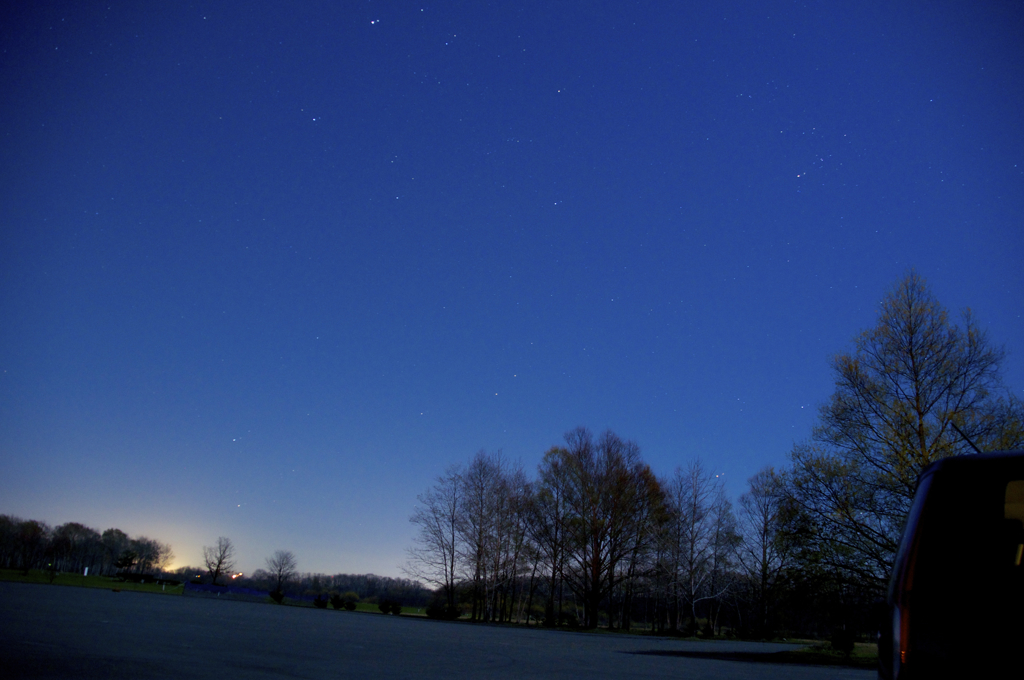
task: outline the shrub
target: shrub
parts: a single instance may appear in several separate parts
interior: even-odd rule
[[[328,598],[325,594],[317,594],[313,601],[314,607],[322,609],[326,609],[328,602]]]
[[[559,618],[559,625],[572,628],[576,628],[580,625],[575,614],[570,612],[562,612]]]
[[[345,600],[343,605],[346,611],[354,611],[356,608],[356,602],[352,600]]]
[[[433,601],[426,607],[425,612],[428,618],[447,620],[454,620],[460,617],[460,612],[457,606],[453,606],[449,607],[445,601],[439,599]]]
[[[345,601],[340,594],[335,592],[330,594],[330,604],[335,610],[339,610],[343,608],[345,604]]]
[[[383,599],[378,605],[378,607],[382,613],[387,614],[400,615],[402,610],[402,605],[397,601],[389,599]]]
[[[275,590],[270,592],[269,595],[276,603],[281,604],[284,599],[284,593],[280,590]]]
[[[832,649],[841,653],[845,656],[849,656],[852,652],[854,648],[855,638],[852,631],[844,629],[836,629],[833,633],[830,642]]]

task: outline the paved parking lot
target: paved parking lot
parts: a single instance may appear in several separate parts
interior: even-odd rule
[[[513,628],[206,599],[30,584],[0,583],[0,676],[7,678],[217,678],[416,678],[422,680],[458,677],[477,678],[692,678],[696,679],[783,678],[873,678],[870,671],[666,655],[679,652],[710,652],[714,653],[775,651],[794,647],[740,642],[690,642],[660,638]]]

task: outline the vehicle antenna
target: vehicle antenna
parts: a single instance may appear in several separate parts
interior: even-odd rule
[[[955,431],[963,438],[976,453],[980,454],[982,453],[978,448],[964,432],[951,420],[950,424]]]

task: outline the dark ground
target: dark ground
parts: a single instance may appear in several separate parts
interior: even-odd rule
[[[874,672],[842,668],[754,662],[751,653],[793,650],[799,646],[743,642],[698,642],[649,637],[524,629],[239,602],[55,586],[0,582],[0,678],[103,678],[126,679],[171,678],[418,678],[624,678],[871,678]]]

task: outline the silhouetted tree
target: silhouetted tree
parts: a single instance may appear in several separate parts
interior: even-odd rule
[[[561,461],[564,473],[566,509],[566,563],[563,577],[584,606],[585,627],[597,628],[601,603],[626,576],[628,560],[640,519],[644,514],[643,506],[654,494],[644,486],[658,483],[640,458],[639,448],[634,442],[624,441],[610,431],[606,432],[595,442],[588,429],[580,427],[566,434],[566,447],[553,452]]]
[[[561,612],[561,578],[565,564],[566,546],[566,525],[568,514],[565,497],[568,480],[565,468],[563,449],[554,446],[545,455],[539,467],[539,477],[528,509],[530,538],[536,548],[537,556],[543,564],[547,585],[544,624],[548,626],[556,626]]]
[[[34,520],[25,520],[18,525],[18,546],[19,566],[24,574],[28,575],[29,570],[36,566],[42,558],[46,550],[51,530],[47,524]]]
[[[785,480],[770,466],[763,469],[748,480],[749,490],[740,497],[740,518],[743,535],[737,554],[746,579],[750,621],[746,624],[756,636],[770,638],[773,633],[773,608],[780,596],[780,590],[784,585],[782,578],[791,561],[791,553],[786,538],[781,531],[784,519]]]
[[[461,540],[459,526],[463,500],[461,472],[460,466],[452,465],[437,480],[433,487],[418,497],[419,504],[409,520],[419,528],[414,546],[408,551],[409,558],[403,570],[410,575],[442,589],[448,611],[456,611],[456,587],[461,549]]]
[[[129,536],[121,530],[115,528],[111,528],[104,531],[101,536],[101,541],[104,548],[103,564],[102,569],[103,573],[109,575],[125,567],[118,566],[118,562],[125,552],[131,550],[131,540]],[[134,557],[131,564],[134,565]]]
[[[1005,351],[992,345],[968,309],[962,315],[962,326],[954,325],[919,275],[912,271],[889,291],[883,300],[877,325],[856,337],[853,353],[838,354],[832,362],[837,388],[823,408],[809,443],[794,447],[788,488],[790,497],[802,514],[804,552],[845,578],[881,592],[885,584],[920,472],[927,464],[947,456],[970,453],[970,447],[952,428],[955,423],[984,450],[1016,448],[1024,444],[1024,404],[1004,388],[999,374]]]
[[[219,537],[215,546],[211,547],[203,546],[204,563],[212,581],[213,585],[217,585],[217,579],[223,574],[233,569],[234,565],[234,549],[230,539],[223,537]]]
[[[292,551],[277,550],[272,557],[266,558],[266,566],[273,583],[272,591],[283,593],[285,584],[295,576],[297,572],[297,562]]]

